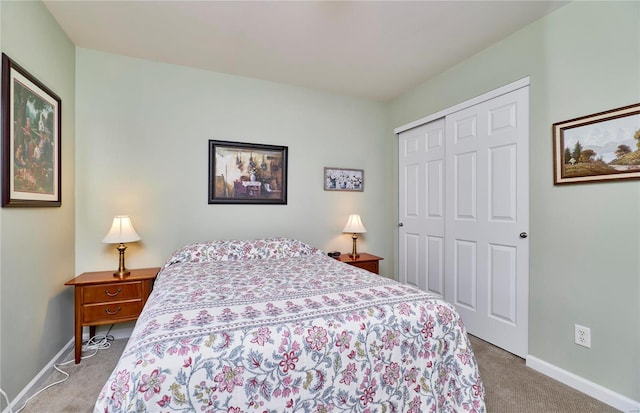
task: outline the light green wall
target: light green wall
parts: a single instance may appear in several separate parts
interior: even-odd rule
[[[416,88],[391,104],[391,123],[396,127],[426,116],[526,76],[531,76],[530,101],[530,312],[529,354],[635,400],[640,400],[640,260],[640,184],[636,181],[578,185],[553,186],[551,123],[640,102],[640,2],[573,2]],[[573,344],[573,326],[577,323],[591,328],[592,348],[586,349]]]
[[[13,398],[73,335],[72,291],[61,285],[71,276],[87,270],[110,269],[118,265],[114,248],[100,243],[114,214],[129,213],[143,239],[127,249],[127,264],[131,268],[161,264],[176,247],[195,240],[280,235],[296,237],[325,249],[350,250],[350,237],[340,233],[349,212],[360,213],[369,232],[360,240],[360,250],[384,256],[381,272],[391,275],[397,272],[397,219],[397,142],[391,129],[521,78],[531,75],[531,189],[530,354],[639,401],[640,295],[640,186],[636,181],[554,187],[552,183],[551,123],[640,101],[639,3],[587,2],[572,3],[386,105],[284,85],[151,62],[82,49],[76,52],[40,2],[0,2],[2,49],[63,98],[63,204],[62,208],[0,209],[0,372],[0,384]],[[210,138],[289,146],[289,203],[285,206],[207,205],[207,142]],[[364,168],[366,185],[364,193],[335,193],[322,191],[323,166]],[[592,327],[592,350],[573,345],[573,323]]]
[[[1,279],[0,310],[0,383],[10,398],[14,398],[73,336],[73,292],[62,284],[74,276],[75,255],[75,151],[75,48],[41,2],[8,2],[4,1],[0,3],[1,17],[1,50],[62,98],[62,144],[62,206],[58,208],[0,208],[0,273]]]
[[[76,272],[117,268],[117,255],[114,246],[101,243],[115,214],[129,214],[143,242],[130,244],[126,255],[129,268],[162,265],[172,251],[185,244],[201,240],[274,236],[294,237],[326,250],[337,249],[345,252],[351,249],[351,235],[341,233],[349,213],[360,213],[368,232],[359,241],[360,249],[386,258],[381,264],[381,272],[389,274],[392,267],[393,240],[388,229],[395,196],[391,153],[395,143],[389,136],[387,107],[383,104],[274,83],[153,62],[84,49],[77,49],[77,198]],[[210,139],[288,146],[288,205],[211,205],[207,204],[208,166],[208,143]],[[364,169],[365,192],[327,192],[323,190],[323,170],[325,166]]]

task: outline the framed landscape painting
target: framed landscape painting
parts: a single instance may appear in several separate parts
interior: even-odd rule
[[[61,203],[61,100],[57,95],[7,56],[2,53],[2,207],[59,207]]]
[[[209,140],[209,204],[287,204],[287,163],[288,147],[281,146],[211,140]]]
[[[554,184],[584,183],[626,179],[640,179],[640,103],[612,110],[553,124],[554,172]]]

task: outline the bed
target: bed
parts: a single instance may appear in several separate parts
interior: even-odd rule
[[[343,263],[300,241],[283,238],[216,241],[190,244],[175,252],[162,267],[150,296],[119,361],[95,402],[95,412],[267,412],[485,412],[484,391],[476,361],[462,322],[454,308],[440,297]]]

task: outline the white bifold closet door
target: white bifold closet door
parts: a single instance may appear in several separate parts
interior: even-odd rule
[[[448,114],[444,117],[401,133],[399,137],[399,210],[400,220],[399,259],[400,281],[442,295],[458,308],[468,332],[522,357],[527,355],[528,333],[528,285],[529,249],[528,234],[528,116],[528,85]]]

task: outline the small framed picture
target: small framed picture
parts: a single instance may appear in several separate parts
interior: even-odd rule
[[[364,189],[364,170],[358,169],[353,169],[329,167],[324,167],[324,191],[357,191],[362,192]]]
[[[288,150],[287,146],[281,146],[210,140],[209,145],[209,204],[287,204],[287,160]]]
[[[2,55],[2,207],[59,207],[61,203],[61,102],[59,97],[6,55]]]
[[[632,105],[565,121],[553,124],[554,184],[563,184],[597,182],[627,179],[640,179],[640,104]]]

